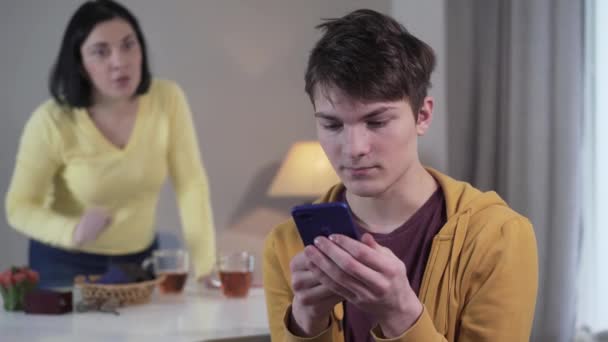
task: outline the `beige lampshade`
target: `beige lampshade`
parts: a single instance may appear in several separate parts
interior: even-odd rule
[[[268,191],[268,196],[279,197],[316,197],[322,195],[332,186],[340,181],[320,145],[317,141],[302,141],[296,143],[292,146],[277,173]]]

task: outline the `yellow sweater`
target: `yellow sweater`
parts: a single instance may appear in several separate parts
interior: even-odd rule
[[[534,314],[538,277],[537,247],[533,230],[529,221],[509,208],[495,192],[483,193],[466,183],[457,181],[432,169],[427,169],[437,180],[444,192],[447,210],[447,222],[434,239],[422,282],[419,297],[424,306],[423,314],[414,325],[394,341],[413,342],[453,341],[464,342],[503,342],[528,341]],[[264,284],[272,341],[344,341],[344,335],[341,327],[343,316],[343,305],[339,304],[333,309],[331,326],[317,337],[304,339],[293,336],[286,328],[286,320],[293,297],[289,261],[304,248],[294,224],[292,219],[274,229],[267,238],[264,253]],[[333,188],[319,201],[324,202],[335,201],[344,187],[339,185]],[[380,329],[376,327],[371,332],[376,340],[383,341]]]
[[[60,107],[53,99],[43,103],[33,114],[26,125],[21,140],[13,176],[6,198],[6,210],[9,223],[15,229],[36,240],[64,249],[76,249],[72,241],[73,232],[85,209],[92,206],[104,207],[112,214],[112,223],[96,240],[77,248],[81,251],[110,255],[139,252],[148,247],[154,238],[156,208],[161,188],[169,174],[178,200],[184,236],[197,275],[203,275],[211,270],[215,261],[215,240],[207,177],[201,161],[196,135],[188,103],[182,90],[174,82],[154,79],[148,93],[141,96],[133,130],[127,145],[122,150],[109,142],[96,127],[86,110]]]

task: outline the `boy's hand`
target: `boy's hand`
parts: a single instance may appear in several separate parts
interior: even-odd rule
[[[422,312],[423,307],[409,283],[405,265],[389,249],[378,244],[370,234],[363,234],[361,242],[342,235],[333,235],[328,239],[321,236],[315,240],[316,248],[306,249],[307,255],[316,268],[312,268],[314,274],[313,278],[360,309],[369,313],[376,317],[384,335],[388,338],[400,336],[414,324]]]

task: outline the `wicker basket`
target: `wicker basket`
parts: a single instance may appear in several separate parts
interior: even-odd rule
[[[89,276],[87,281],[87,277],[82,275],[75,278],[75,286],[80,292],[82,300],[98,299],[102,300],[106,300],[111,298],[117,301],[122,306],[136,304],[141,304],[149,302],[154,289],[158,283],[163,280],[161,278],[137,283],[121,284],[97,284],[95,283],[101,276]]]

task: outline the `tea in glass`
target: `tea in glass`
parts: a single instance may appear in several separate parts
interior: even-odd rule
[[[220,277],[222,292],[226,297],[237,298],[241,298],[247,296],[252,283],[254,264],[254,256],[247,252],[239,252],[220,256],[218,263],[219,279]]]
[[[147,268],[151,265],[156,276],[161,279],[159,286],[160,293],[165,294],[174,294],[181,293],[188,277],[189,263],[188,253],[186,251],[178,249],[179,250],[157,250],[152,253],[152,256],[144,261],[143,267]]]

